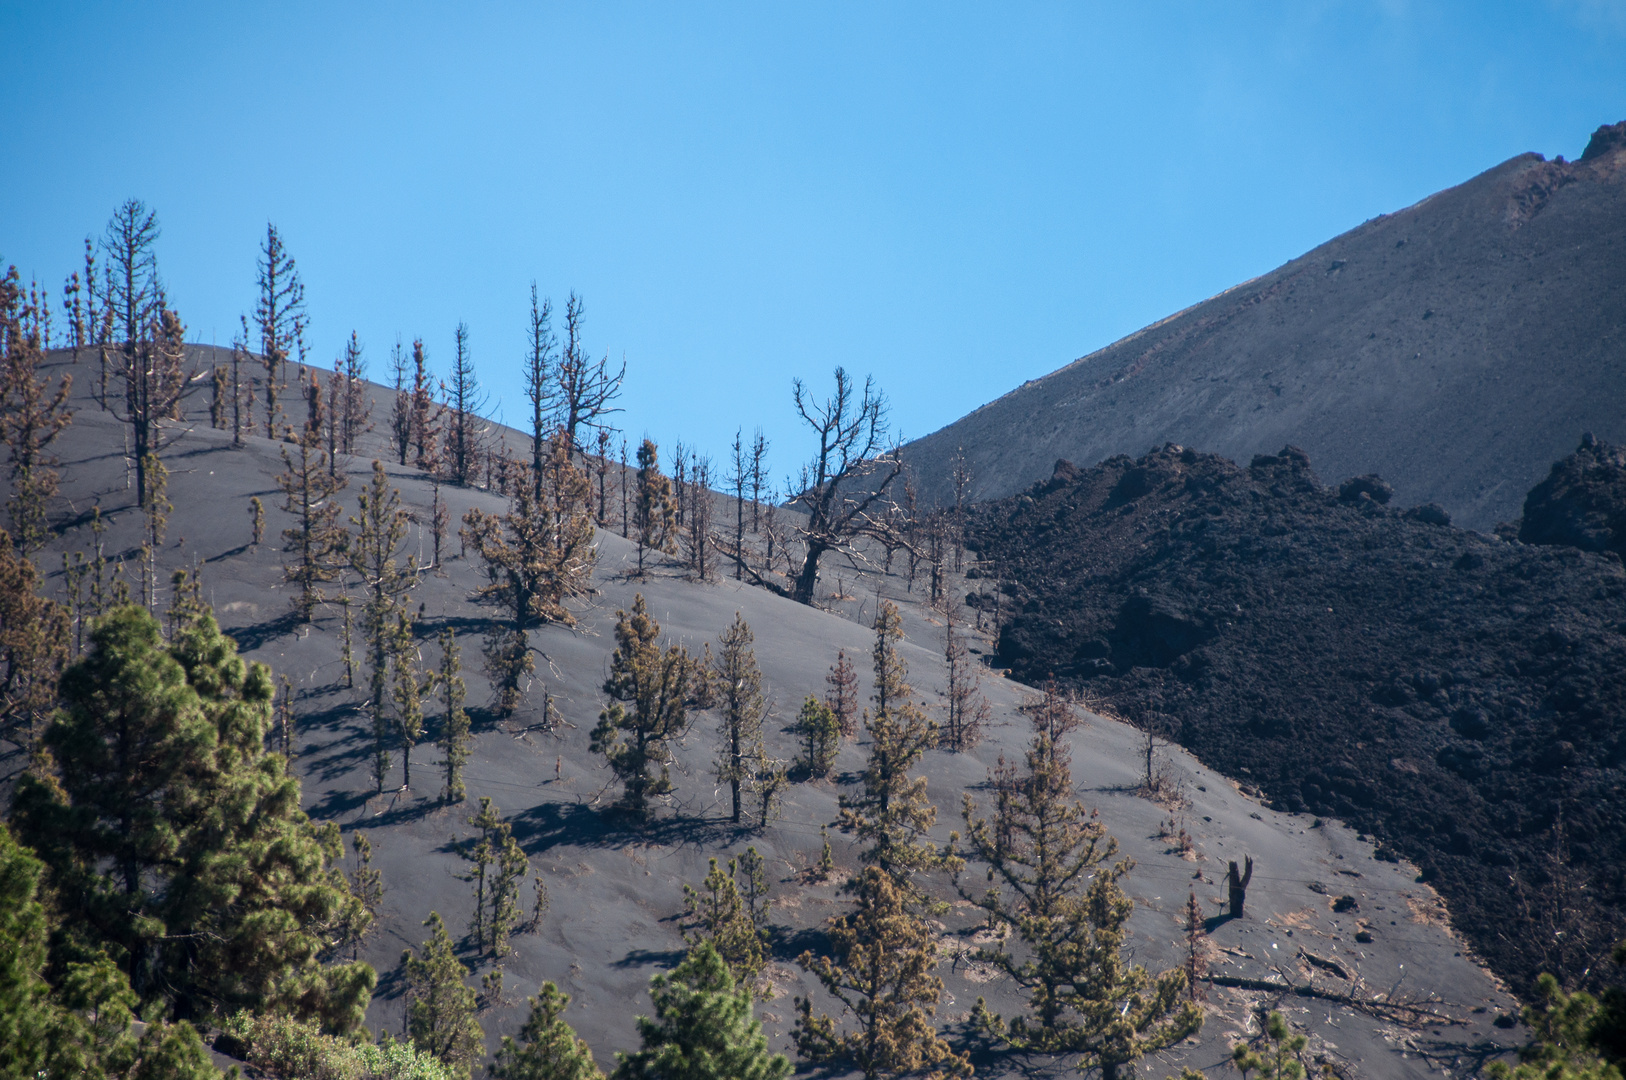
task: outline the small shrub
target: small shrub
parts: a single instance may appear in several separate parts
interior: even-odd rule
[[[431,1056],[418,1050],[409,1042],[397,1042],[388,1037],[380,1044],[360,1043],[321,1033],[317,1025],[277,1016],[260,1016],[241,1011],[224,1022],[221,1029],[245,1048],[244,1055],[249,1064],[270,1074],[290,1080],[454,1080],[452,1070]]]

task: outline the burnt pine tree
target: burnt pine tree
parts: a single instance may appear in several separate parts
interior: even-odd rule
[[[104,299],[109,320],[109,332],[102,346],[101,403],[129,426],[132,438],[132,456],[136,463],[136,497],[138,504],[145,498],[146,478],[142,462],[154,448],[154,434],[160,418],[167,415],[179,393],[178,380],[156,354],[155,330],[163,325],[164,297],[156,260],[155,245],[160,233],[156,217],[140,200],[129,200],[119,206],[107,225],[101,245],[106,258]],[[105,377],[109,362],[124,382],[122,409],[112,404]]]
[[[531,437],[531,478],[536,487],[533,497],[540,502],[545,445],[554,429],[557,409],[556,391],[554,382],[556,341],[551,330],[551,300],[544,298],[540,300],[534,280],[531,285],[531,300],[524,374],[526,399],[530,407]]]
[[[390,440],[399,464],[403,466],[407,464],[412,442],[412,396],[408,381],[409,371],[407,357],[399,337],[391,350],[391,368],[393,391],[390,425]]]
[[[597,510],[595,520],[598,527],[609,528],[608,503],[608,475],[610,467],[610,452],[612,448],[614,431],[607,427],[600,427],[595,434],[595,459],[594,469],[597,485]]]
[[[40,575],[33,562],[14,549],[9,534],[0,529],[0,731],[23,746],[33,757],[38,749],[38,739],[56,703],[58,678],[67,658],[69,640],[67,616],[60,604],[39,595]]]
[[[762,723],[766,710],[761,673],[756,663],[752,646],[755,636],[738,611],[734,622],[719,638],[720,649],[715,662],[712,681],[715,706],[719,715],[718,733],[720,741],[715,770],[719,782],[729,787],[731,798],[731,821],[739,823],[742,817],[742,791],[756,779],[754,766],[762,739]]]
[[[638,563],[637,574],[643,575],[646,548],[669,554],[673,549],[673,536],[676,527],[671,482],[660,470],[657,445],[646,437],[637,452],[636,495],[633,522],[637,543]]]
[[[357,333],[352,331],[342,358],[343,390],[342,399],[341,450],[347,454],[354,454],[358,437],[370,428],[371,403],[366,390],[366,360]]]
[[[404,611],[403,597],[416,582],[417,570],[414,558],[401,562],[408,525],[407,513],[400,507],[400,492],[390,486],[382,463],[374,460],[371,483],[358,496],[358,514],[349,520],[356,530],[347,545],[351,569],[360,579],[364,598],[361,618],[369,677],[369,705],[374,725],[374,779],[380,793],[389,767],[388,718],[385,705],[390,661],[396,648],[398,626]]]
[[[838,650],[837,662],[829,670],[826,680],[827,685],[825,701],[835,718],[842,736],[850,738],[856,735],[859,717],[858,702],[858,678],[844,650]]]
[[[744,572],[744,521],[745,493],[752,476],[742,438],[742,429],[737,428],[731,451],[731,469],[726,480],[731,484],[736,505],[736,517],[732,552],[735,564],[735,580],[742,580]]]
[[[909,910],[905,894],[885,871],[871,865],[855,880],[855,908],[850,914],[830,921],[831,956],[804,952],[797,962],[817,979],[841,1006],[842,1015],[814,1014],[811,998],[796,998],[795,1038],[799,1056],[815,1064],[845,1062],[869,1080],[919,1073],[937,1077],[972,1075],[968,1055],[958,1054],[938,1035],[932,1018],[942,993],[942,981],[932,973],[939,953],[923,920]]]
[[[253,429],[252,409],[253,405],[252,375],[245,381],[243,370],[244,362],[251,358],[248,342],[249,336],[246,316],[240,314],[240,331],[233,339],[231,346],[231,429],[233,433],[232,445],[239,448],[244,445],[244,433]]]
[[[437,408],[433,393],[433,382],[427,366],[427,355],[422,339],[414,339],[412,347],[412,380],[409,399],[410,439],[414,467],[429,473],[439,468],[438,439],[443,410]]]
[[[322,586],[335,580],[340,574],[348,536],[340,521],[341,505],[336,496],[347,484],[346,478],[333,469],[331,459],[317,442],[318,436],[308,430],[298,442],[293,456],[285,445],[281,450],[284,471],[275,478],[284,495],[283,509],[293,521],[282,533],[285,553],[291,557],[284,565],[284,581],[299,588],[291,603],[300,622],[310,622],[318,605],[327,601]]]
[[[612,403],[619,398],[625,373],[625,363],[614,373],[609,372],[607,356],[596,361],[590,358],[582,342],[583,302],[574,291],[567,300],[566,317],[566,340],[555,370],[555,421],[563,429],[571,452],[586,452],[580,438],[581,428],[601,428],[604,416],[622,411]]]
[[[260,355],[266,371],[264,387],[265,438],[276,438],[280,414],[279,392],[286,383],[286,365],[303,338],[306,314],[303,286],[294,259],[288,253],[274,224],[268,223],[257,266],[257,283],[258,295],[254,318],[260,337]]]
[[[66,405],[72,382],[71,374],[62,375],[53,391],[50,378],[41,374],[44,347],[37,317],[23,296],[20,279],[14,266],[0,280],[0,437],[7,449],[11,493],[7,506],[14,545],[25,556],[39,549],[48,538],[47,508],[58,487],[57,462],[49,447],[73,417]]]
[[[769,444],[761,429],[757,428],[754,433],[750,454],[751,458],[750,474],[752,513],[752,529],[754,533],[760,531],[760,514],[763,493],[766,489],[766,476],[765,465]]]
[[[1133,868],[1133,860],[1117,859],[1118,847],[1094,815],[1074,798],[1067,745],[1052,733],[1066,724],[1051,709],[1035,712],[1035,736],[1027,752],[1025,770],[1002,762],[989,776],[996,797],[992,817],[982,817],[969,794],[963,808],[970,854],[987,865],[991,886],[980,895],[961,887],[961,894],[986,912],[991,923],[1006,928],[1018,946],[979,949],[978,958],[995,966],[1028,995],[1028,1013],[1007,1022],[979,1001],[973,1017],[982,1029],[1016,1049],[1048,1053],[1081,1052],[1080,1068],[1099,1067],[1107,1080],[1144,1055],[1180,1041],[1201,1027],[1201,1011],[1181,999],[1187,987],[1185,973],[1175,968],[1154,976],[1124,958],[1125,927],[1134,905],[1118,883]]]
[[[403,954],[402,969],[407,985],[407,1033],[415,1047],[434,1056],[451,1070],[453,1075],[468,1080],[473,1066],[483,1057],[484,1032],[476,1018],[476,992],[466,984],[468,970],[458,958],[440,915],[433,911],[423,925],[430,929],[430,938],[415,952],[409,949]]]
[[[480,390],[475,374],[469,345],[467,324],[460,322],[455,331],[455,351],[449,378],[442,388],[447,416],[444,435],[444,459],[447,479],[461,486],[468,486],[476,476],[481,455],[484,423],[479,414],[486,404],[486,397]]]
[[[528,999],[529,1014],[517,1037],[505,1036],[490,1073],[494,1080],[602,1080],[603,1075],[594,1061],[591,1049],[561,1017],[571,999],[551,982],[544,982],[535,998]]]
[[[906,667],[896,647],[902,639],[901,617],[895,605],[883,601],[876,615],[874,657],[875,677],[874,710],[865,716],[872,743],[860,794],[840,796],[840,827],[867,845],[860,854],[861,862],[884,870],[913,902],[925,902],[912,877],[921,870],[957,870],[959,858],[932,845],[927,836],[936,819],[936,810],[927,797],[927,778],[908,775],[937,740],[937,728],[911,700]]]
[[[620,807],[640,817],[647,813],[649,800],[670,793],[671,743],[688,732],[690,709],[709,705],[708,664],[690,657],[686,650],[674,644],[663,651],[659,645],[660,625],[648,612],[642,593],[636,595],[632,612],[619,611],[615,632],[617,644],[604,690],[611,703],[601,713],[591,738],[591,751],[604,755],[614,774],[624,784]]]
[[[460,650],[450,627],[442,629],[439,638],[442,658],[435,682],[443,710],[440,737],[440,748],[443,756],[444,784],[441,796],[443,801],[456,803],[465,800],[466,790],[461,771],[469,756],[470,719],[464,708],[465,685],[461,675]]]
[[[587,593],[595,560],[588,480],[571,462],[568,447],[561,439],[551,441],[538,500],[527,470],[521,466],[508,513],[498,516],[473,508],[463,517],[462,540],[480,555],[487,583],[477,590],[476,598],[503,611],[503,619],[492,623],[485,645],[486,670],[492,681],[496,708],[501,716],[511,715],[521,701],[520,683],[533,666],[527,631],[549,623],[573,625],[575,620],[566,603]]]
[[[951,598],[944,610],[946,627],[944,655],[948,670],[948,684],[945,691],[945,721],[939,739],[942,748],[959,752],[969,750],[979,742],[991,716],[990,706],[980,690],[980,682],[963,635],[956,633],[959,613]]]
[[[689,567],[697,580],[705,582],[711,575],[709,559],[712,553],[712,515],[713,507],[710,494],[711,462],[709,458],[694,456],[691,460],[688,487],[688,506],[683,528],[682,540]]]

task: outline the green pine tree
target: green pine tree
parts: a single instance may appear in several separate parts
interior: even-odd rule
[[[470,719],[464,708],[465,684],[461,676],[460,651],[450,627],[442,630],[439,638],[442,660],[435,682],[443,709],[440,741],[445,779],[442,794],[443,801],[455,803],[466,799],[466,789],[461,772],[469,756]]]
[[[477,993],[465,983],[469,972],[453,951],[453,943],[438,912],[432,912],[423,925],[432,931],[417,953],[406,949],[402,961],[407,987],[407,1033],[415,1047],[434,1056],[466,1080],[474,1066],[483,1056],[484,1031],[476,1019]]]
[[[616,1055],[620,1063],[614,1074],[616,1080],[783,1080],[790,1072],[790,1062],[782,1055],[769,1052],[767,1040],[754,1014],[751,990],[736,984],[726,963],[709,942],[702,942],[670,973],[653,977],[650,991],[654,1006],[654,1018],[639,1017],[640,1050]]]
[[[54,1042],[61,1038],[62,1018],[43,975],[47,960],[47,920],[37,894],[43,867],[28,849],[18,844],[5,824],[0,821],[0,1077],[4,1080],[31,1080],[44,1072]]]
[[[333,1032],[347,1032],[359,1026],[377,976],[367,964],[323,965],[321,959],[358,903],[332,864],[342,853],[336,825],[316,826],[300,809],[299,782],[286,774],[283,758],[264,751],[274,688],[268,668],[244,662],[207,611],[197,615],[166,646],[156,619],[137,607],[111,611],[93,628],[91,648],[61,679],[62,709],[44,736],[56,770],[24,777],[18,784],[14,821],[48,866],[53,889],[63,907],[64,956],[89,956],[102,949],[125,971],[142,1000],[162,998],[171,1015],[188,1016],[247,1008],[316,1019]]]
[[[571,998],[550,982],[544,982],[536,998],[528,999],[530,1011],[518,1037],[504,1036],[502,1046],[489,1073],[495,1080],[602,1080],[603,1074],[594,1061],[590,1048],[561,1017]]]
[[[1565,993],[1554,976],[1544,973],[1538,977],[1537,1000],[1524,1006],[1521,1017],[1531,1032],[1531,1041],[1520,1049],[1517,1067],[1499,1061],[1491,1063],[1485,1072],[1492,1080],[1621,1080],[1622,1071],[1618,1063],[1601,1054],[1600,1023],[1609,1024],[1610,1018],[1600,1013],[1599,1000],[1584,991]],[[1240,1044],[1235,1051],[1239,1069],[1249,1048]],[[1615,957],[1626,961],[1626,946],[1617,946]],[[1261,1078],[1269,1077],[1268,1064],[1260,1069]]]
[[[353,959],[358,959],[361,946],[371,931],[375,929],[384,893],[382,873],[371,865],[373,845],[365,833],[358,831],[352,835],[352,848],[358,865],[349,877],[349,888],[359,903],[348,913],[349,917],[342,927],[342,945],[349,945]]]
[[[467,820],[480,831],[478,839],[468,850],[469,869],[462,877],[476,885],[473,920],[470,930],[477,950],[493,959],[501,959],[511,951],[509,940],[521,923],[520,887],[529,872],[529,860],[513,836],[511,823],[503,820],[497,807],[489,797],[481,796],[479,810]]]
[[[684,885],[686,916],[682,932],[685,941],[692,946],[708,941],[723,958],[734,978],[741,983],[748,983],[762,973],[766,960],[766,903],[760,904],[760,920],[746,903],[739,886],[740,859],[730,859],[725,871],[714,856],[709,861],[709,871],[700,888]]]
[[[810,778],[823,778],[828,776],[834,765],[839,748],[841,731],[834,712],[814,695],[809,695],[803,705],[793,730],[803,740],[804,754],[798,766]]]
[[[1116,858],[1118,847],[1095,816],[1074,798],[1066,744],[1055,735],[1067,725],[1051,708],[1035,710],[1035,736],[1022,771],[1003,762],[990,775],[996,801],[992,818],[981,818],[970,795],[964,801],[970,851],[987,866],[991,886],[979,896],[962,888],[962,895],[985,910],[990,923],[1013,932],[1021,951],[998,947],[979,950],[979,958],[997,967],[1028,995],[1029,1013],[1008,1022],[989,1012],[980,1000],[975,1014],[980,1026],[1015,1048],[1050,1053],[1073,1051],[1085,1054],[1081,1067],[1100,1067],[1106,1080],[1145,1054],[1178,1042],[1199,1029],[1203,1014],[1192,1002],[1180,1000],[1187,985],[1185,972],[1173,968],[1154,977],[1123,957],[1125,927],[1134,905],[1118,883],[1133,868],[1133,860]]]
[[[403,790],[410,789],[411,752],[423,735],[424,719],[422,697],[433,685],[433,675],[426,676],[420,669],[421,658],[415,642],[410,618],[405,611],[398,611],[395,635],[395,647],[391,662],[394,674],[393,687],[394,721],[401,748],[403,765]]]
[[[690,709],[709,703],[708,664],[690,658],[687,650],[673,644],[663,652],[658,644],[660,626],[649,613],[642,594],[637,594],[631,614],[620,610],[615,631],[617,646],[603,690],[612,702],[602,713],[590,739],[592,752],[603,754],[623,785],[622,808],[641,817],[647,812],[649,800],[670,792],[670,744],[688,732]]]
[[[1297,1057],[1308,1041],[1305,1035],[1293,1033],[1282,1013],[1272,1010],[1267,1016],[1262,1034],[1264,1045],[1262,1049],[1256,1049],[1247,1042],[1239,1042],[1233,1045],[1231,1061],[1245,1080],[1252,1073],[1257,1073],[1259,1080],[1303,1080],[1307,1071]],[[1544,1070],[1533,1075],[1559,1080],[1559,1076]]]
[[[866,1080],[921,1072],[930,1077],[969,1076],[973,1070],[966,1055],[956,1053],[938,1034],[931,1019],[942,992],[942,981],[932,973],[939,953],[922,918],[908,910],[906,893],[880,867],[870,866],[855,881],[855,911],[830,923],[831,957],[805,952],[797,962],[815,976],[840,1005],[853,1025],[845,1030],[834,1016],[813,1013],[810,998],[797,998],[796,1042],[800,1056],[813,1063],[843,1062],[859,1070]]]

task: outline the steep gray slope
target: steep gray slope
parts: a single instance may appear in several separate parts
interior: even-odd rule
[[[423,918],[439,910],[456,936],[468,925],[473,901],[458,849],[473,833],[465,821],[480,795],[494,798],[549,887],[553,903],[538,933],[520,935],[507,962],[504,1001],[481,1017],[491,1047],[521,1024],[524,998],[549,978],[575,997],[566,1017],[593,1044],[601,1066],[635,1044],[634,1014],[649,1009],[648,978],[681,956],[682,885],[701,881],[709,859],[757,846],[772,868],[774,997],[758,1005],[775,1049],[789,1049],[794,994],[822,993],[793,960],[802,949],[821,947],[824,919],[847,908],[836,883],[803,886],[798,873],[819,859],[822,825],[835,820],[839,795],[854,793],[868,739],[843,745],[835,779],[791,785],[783,818],[759,835],[732,829],[710,766],[718,744],[715,717],[702,714],[678,751],[677,792],[646,829],[635,828],[605,809],[617,792],[589,741],[613,644],[614,614],[643,592],[668,639],[698,650],[741,612],[756,630],[755,652],[777,715],[765,728],[771,754],[792,758],[797,740],[783,729],[842,648],[857,665],[868,696],[870,633],[851,614],[872,613],[878,591],[905,604],[905,656],[918,698],[935,713],[945,681],[940,615],[910,601],[896,575],[846,576],[838,613],[804,607],[729,580],[695,583],[664,562],[637,580],[630,543],[602,530],[594,596],[574,629],[554,626],[533,633],[539,668],[519,715],[504,723],[484,709],[490,687],[476,668],[489,610],[470,601],[482,575],[451,540],[442,566],[423,574],[411,600],[418,607],[417,638],[427,663],[439,660],[436,632],[452,627],[461,643],[475,730],[465,806],[442,806],[433,744],[414,750],[414,788],[403,790],[399,751],[382,795],[370,779],[371,730],[357,689],[343,686],[339,613],[325,608],[310,627],[293,622],[281,574],[280,445],[255,435],[240,449],[207,423],[207,381],[199,381],[184,410],[189,429],[165,453],[174,510],[158,568],[196,568],[208,599],[245,654],[291,680],[295,719],[295,763],[310,814],[371,836],[387,887],[381,927],[362,952],[382,976],[367,1022],[374,1032],[403,1030],[401,951],[424,940]],[[1170,809],[1138,796],[1139,733],[1109,718],[1094,717],[1071,738],[1078,790],[1138,864],[1124,884],[1137,901],[1130,943],[1137,961],[1159,970],[1181,960],[1180,914],[1192,889],[1208,914],[1218,916],[1226,861],[1252,854],[1258,865],[1245,919],[1217,921],[1210,941],[1215,975],[1367,995],[1398,985],[1397,1000],[1434,998],[1461,1025],[1405,1027],[1326,1001],[1289,998],[1284,1005],[1312,1039],[1312,1051],[1363,1077],[1415,1078],[1457,1069],[1519,1037],[1490,1025],[1515,1004],[1454,938],[1433,890],[1413,880],[1417,868],[1376,861],[1371,843],[1343,828],[1272,809],[1182,752],[1167,752],[1171,777],[1182,784],[1190,804]],[[122,428],[88,398],[96,361],[55,354],[51,373],[74,370],[77,416],[59,444],[65,487],[54,518],[60,535],[40,561],[54,595],[62,595],[61,553],[92,549],[89,511],[102,508],[109,558],[133,557],[142,526],[126,482]],[[970,753],[931,752],[921,767],[938,810],[937,840],[959,826],[959,799],[968,792],[986,808],[989,768],[1020,756],[1028,727],[1018,708],[1031,689],[992,674],[983,682],[994,711],[989,738]],[[1007,1013],[1019,1003],[1010,986],[961,954],[981,920],[962,902],[944,917],[941,1023],[959,1039],[978,996]],[[1176,1075],[1183,1064],[1219,1070],[1254,1007],[1280,999],[1281,992],[1212,987],[1202,1034],[1142,1067],[1148,1076]],[[1026,1059],[980,1052],[978,1076],[1060,1075],[1073,1057]],[[388,475],[420,522],[427,517],[432,485],[421,471],[391,464]],[[341,459],[352,486],[340,496],[349,511],[381,445],[386,410],[358,456]],[[444,487],[454,522],[471,506],[497,512],[504,500],[487,490]],[[26,762],[15,746],[0,743],[0,795]],[[249,497],[266,502],[265,542],[251,545]],[[537,731],[545,687],[563,716],[557,732]],[[839,877],[856,866],[849,840],[830,828]],[[225,358],[224,351],[197,349],[190,361],[202,369]],[[1356,898],[1360,911],[1336,913],[1330,905],[1340,892]],[[1183,854],[1167,835],[1175,820],[1192,838]],[[418,525],[410,545],[425,558],[433,544]],[[952,900],[951,883],[937,876],[928,887]],[[1313,963],[1333,957],[1348,979]],[[297,419],[300,405],[290,390],[283,407]]]
[[[974,469],[977,498],[1004,497],[1049,476],[1057,458],[1088,466],[1116,453],[1139,454],[1169,441],[1223,454],[1242,462],[1290,443],[1304,448],[1328,481],[1374,472],[1393,482],[1400,505],[1437,502],[1461,525],[1483,530],[1516,518],[1524,495],[1587,429],[1616,442],[1626,435],[1626,123],[1600,128],[1576,163],[1524,154],[1406,209],[1372,220],[1268,274],[1230,289],[1019,388],[907,448],[925,494],[941,500],[947,493],[950,457],[961,446]]]

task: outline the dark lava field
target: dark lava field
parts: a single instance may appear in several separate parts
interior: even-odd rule
[[[1098,707],[1173,738],[1277,807],[1341,820],[1378,843],[1378,856],[1410,860],[1447,900],[1454,924],[1497,973],[1525,992],[1543,969],[1575,978],[1626,931],[1626,606],[1626,577],[1615,547],[1621,454],[1589,439],[1540,488],[1521,527],[1526,544],[1507,526],[1491,537],[1452,527],[1439,507],[1392,508],[1389,484],[1373,476],[1324,487],[1303,452],[1290,448],[1240,467],[1223,457],[1170,445],[1137,459],[1119,455],[1085,471],[1060,461],[1052,478],[1015,497],[978,508],[968,529],[990,580],[972,581],[971,602],[1005,618],[996,658],[1031,685],[1052,675]]]

